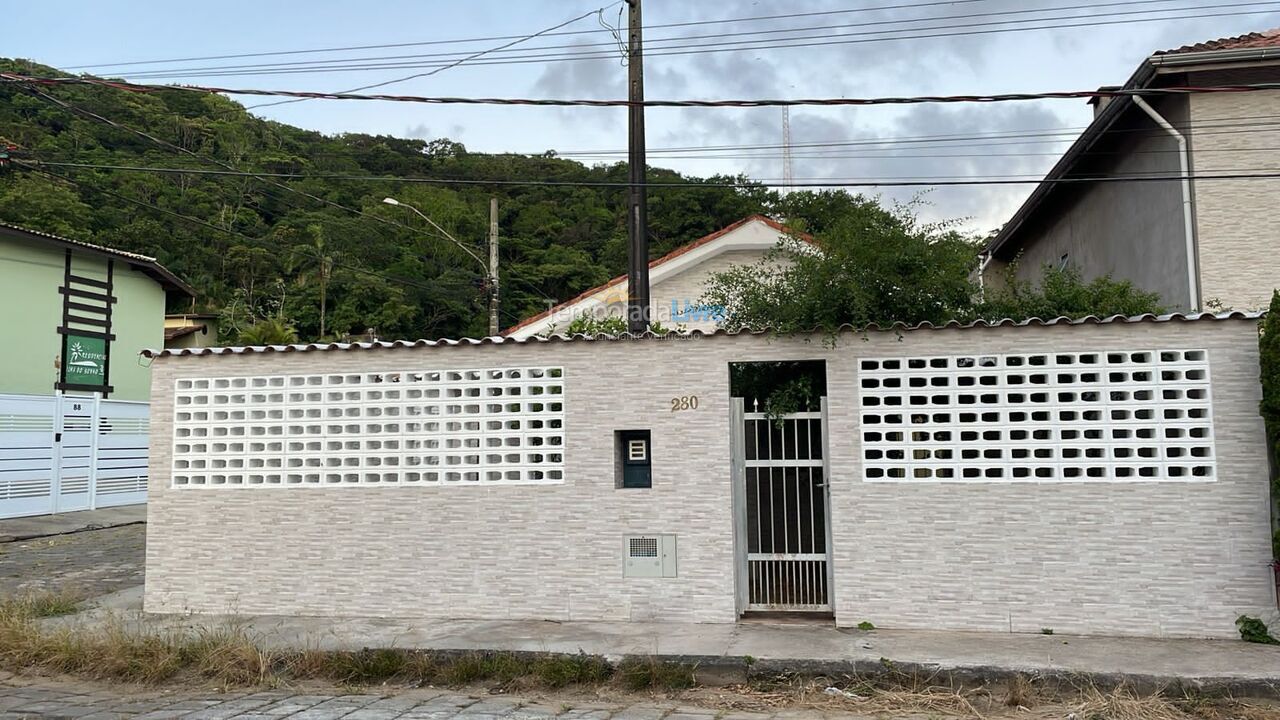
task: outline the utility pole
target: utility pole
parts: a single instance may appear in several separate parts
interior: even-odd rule
[[[490,197],[489,244],[489,284],[490,298],[489,307],[489,335],[493,337],[499,335],[499,284],[498,265],[499,261],[498,246],[498,202],[496,197]]]
[[[628,67],[629,75],[629,186],[628,209],[628,330],[634,334],[648,330],[650,318],[649,252],[647,226],[646,151],[645,146],[641,0],[626,0],[629,7]]]

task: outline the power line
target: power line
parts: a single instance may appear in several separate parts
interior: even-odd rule
[[[63,175],[42,170],[27,161],[15,161],[15,164],[42,175],[65,182],[88,191],[105,195],[201,226],[255,243],[260,242],[263,238],[255,238],[236,231],[221,227],[212,223],[108,190],[98,187],[85,184]],[[429,290],[434,288],[409,279],[387,275],[353,265],[334,262],[335,266],[380,278],[392,282],[406,284],[420,289]]]
[[[85,115],[115,128],[127,131],[151,141],[163,147],[180,152],[196,159],[212,163],[231,171],[239,172],[235,167],[212,158],[208,158],[139,130],[60,100],[38,90],[30,89],[34,93],[68,111]],[[262,177],[256,173],[246,173],[252,177],[272,186],[304,197],[322,202],[336,208],[344,210],[410,231],[416,234],[421,231],[396,221],[388,220],[294,188],[285,184]],[[519,277],[511,276],[518,282],[524,285],[538,296],[544,296],[544,292]],[[275,200],[283,201],[282,197],[276,195]],[[301,209],[296,205],[292,205],[296,209]],[[67,178],[63,178],[70,182],[74,182]]]
[[[1045,8],[1034,8],[841,24],[716,33],[709,35],[687,35],[653,39],[646,42],[655,50],[691,47],[707,47],[708,43],[691,41],[718,40],[749,35],[772,35],[819,31],[824,34],[786,39],[793,40],[828,38],[831,30],[917,23],[933,21],[999,17],[1139,5],[1166,4],[1177,0],[1122,0],[1115,2],[1094,2]],[[356,62],[437,58],[439,62],[459,58],[464,62],[471,59],[466,51],[405,55],[371,56],[270,63],[164,68],[127,74],[133,78],[183,77],[219,75],[243,75],[266,74],[278,69],[282,72],[293,72],[297,69],[319,72],[341,69],[375,69],[384,66],[367,64],[356,67]],[[899,28],[887,31],[846,33],[838,37],[870,36],[927,30],[1080,19],[1080,15],[1061,16],[980,23],[952,24],[920,28]],[[1216,9],[1270,5],[1274,1],[1254,1],[1179,7],[1172,7],[1094,14],[1089,18],[1122,16],[1204,9]],[[573,49],[576,54],[591,54],[593,48],[615,48],[613,41],[603,43],[547,45],[510,51],[531,57],[550,57],[533,55],[533,51]],[[499,54],[504,48],[496,48],[484,54]],[[385,67],[405,67],[405,64],[392,64]],[[525,40],[535,36],[524,36],[516,41]],[[722,46],[734,43],[711,43]],[[219,69],[235,71],[219,73]],[[676,43],[665,46],[660,43]]]
[[[1191,175],[1167,174],[1133,174],[1122,176],[1095,175],[1042,179],[1020,176],[1005,176],[957,179],[953,177],[900,179],[813,179],[794,182],[795,187],[859,187],[995,185],[1050,184],[1066,184],[1195,180],[1280,179],[1280,169],[1260,168]],[[237,172],[196,168],[182,168],[37,161],[28,162],[37,167],[54,167],[168,174],[193,174],[223,176],[269,177],[296,179],[431,184],[438,185],[525,186],[604,187],[629,188],[633,183],[614,181],[574,181],[407,177],[359,175]],[[783,184],[777,181],[703,182],[681,182],[648,181],[643,184],[647,188],[747,188],[778,187]]]
[[[701,43],[655,50],[650,56],[676,56],[775,49],[809,48],[906,40],[919,40],[1062,29],[1070,29],[1197,19],[1232,17],[1275,13],[1279,8],[1270,5],[1267,9],[1220,13],[1189,14],[1150,18],[1134,18],[1123,20],[1100,20],[979,30],[922,33],[908,29],[883,31],[876,33],[851,33],[834,36],[841,39],[831,39],[830,33],[791,40],[815,39],[811,42],[742,41],[726,43]],[[494,66],[586,60],[612,59],[613,55],[609,51],[595,52],[588,51],[538,55],[532,54],[505,59],[481,60],[467,63],[468,67]],[[363,72],[372,70],[438,67],[440,62],[406,63],[326,68],[326,72]],[[310,73],[314,70],[286,70],[209,73],[202,76],[259,75]],[[970,24],[974,26],[1006,25],[1016,21]],[[197,77],[203,75],[195,73],[186,73],[179,77]],[[1086,16],[1072,16],[1050,20],[1063,20]],[[873,37],[854,37],[871,34]],[[1255,5],[1266,3],[1245,3]]]
[[[1279,82],[1210,86],[1186,86],[1151,88],[1129,88],[970,95],[947,95],[781,99],[683,100],[647,100],[636,102],[625,100],[470,97],[433,97],[406,95],[365,94],[283,90],[239,89],[192,85],[156,85],[105,80],[87,77],[40,77],[0,72],[0,82],[48,85],[94,85],[139,92],[176,91],[207,93],[345,100],[403,102],[437,105],[478,105],[556,107],[629,107],[633,105],[664,108],[739,108],[799,106],[852,106],[981,103],[1057,99],[1113,98],[1141,96],[1149,97],[1266,91],[1280,89]]]
[[[213,164],[229,171],[241,172],[235,166],[200,154],[175,144],[166,141],[146,132],[115,121],[93,112],[73,105],[34,88],[26,88],[31,92],[69,112],[82,115],[115,128],[134,134],[167,149],[184,154],[197,160]],[[290,186],[254,173],[248,173],[249,176],[288,192],[388,225],[413,232],[419,231],[402,223],[369,213]]]
[[[174,62],[187,62],[255,57],[281,56],[359,50],[487,42],[516,39],[520,35],[503,35],[457,39],[306,49],[261,52],[123,62],[87,64],[64,66],[68,69],[81,69],[159,64]],[[837,10],[758,16],[648,25],[648,29],[694,26],[833,15],[922,7],[947,6],[990,1],[986,0],[934,0],[927,2],[877,6]],[[593,34],[607,32],[604,28],[550,33],[546,35],[567,36]]]
[[[431,76],[465,63],[479,58],[491,53],[496,53],[545,34],[559,29],[597,13],[603,13],[604,7],[591,11],[531,34],[511,41],[493,48],[479,51],[451,63],[427,72],[414,74],[398,78],[352,88],[343,92],[351,93],[388,86],[414,79]],[[245,110],[306,101],[306,98],[301,98],[247,106]]]

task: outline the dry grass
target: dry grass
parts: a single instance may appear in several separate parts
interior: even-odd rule
[[[1079,701],[1072,705],[1072,712],[1081,720],[1187,720],[1192,717],[1179,703],[1166,698],[1162,694],[1140,695],[1131,688],[1123,686],[1106,691],[1090,686],[1081,690]]]
[[[594,692],[660,691],[725,709],[744,710],[809,709],[818,712],[850,711],[866,715],[904,714],[937,717],[1070,718],[1074,720],[1280,720],[1280,705],[1163,692],[1144,694],[1125,687],[1108,690],[1092,687],[1045,687],[1026,676],[1013,676],[1000,687],[962,685],[945,676],[902,672],[887,663],[884,671],[870,675],[820,678],[783,675],[725,689],[694,688],[696,682],[694,666],[645,658],[628,659],[615,666],[600,657],[583,654],[572,656],[480,652],[461,654],[389,649],[368,649],[352,652],[313,649],[287,652],[270,651],[242,626],[207,628],[191,632],[154,633],[139,630],[118,619],[95,627],[49,626],[40,619],[68,612],[78,598],[63,593],[0,598],[0,670],[62,674],[95,680],[149,684],[201,680],[224,686],[276,686],[317,681],[359,686],[395,683],[403,686],[488,684],[508,690],[558,689],[576,687]]]
[[[84,598],[80,592],[67,588],[56,591],[31,591],[6,598],[0,602],[0,614],[13,614],[35,618],[55,617],[74,613]]]
[[[693,685],[692,667],[658,661],[623,663],[617,670],[601,657],[582,654],[573,656],[496,653],[441,654],[397,649],[367,649],[355,652],[311,650],[285,652],[269,650],[242,626],[202,628],[192,632],[158,633],[137,629],[116,618],[95,627],[67,626],[48,628],[39,619],[67,612],[69,598],[34,594],[0,600],[0,669],[15,672],[33,671],[73,675],[88,679],[155,684],[176,679],[199,678],[227,686],[259,686],[318,680],[349,685],[368,685],[392,682],[415,686],[429,684],[462,685],[484,681],[510,687],[555,689],[573,685],[598,686],[617,680],[629,689],[677,689]]]
[[[1280,703],[1160,692],[1144,694],[1127,687],[1104,690],[1091,685],[1042,687],[1027,676],[1013,676],[1000,687],[956,685],[938,676],[913,675],[891,671],[883,674],[837,678],[806,678],[783,676],[727,688],[697,690],[693,698],[722,710],[769,712],[785,709],[810,711],[815,715],[846,712],[869,716],[956,717],[984,719],[1007,718],[1089,720],[1280,720]]]

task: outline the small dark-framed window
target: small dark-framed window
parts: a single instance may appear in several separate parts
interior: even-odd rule
[[[652,446],[650,430],[621,430],[615,432],[615,451],[616,487],[629,489],[652,488]]]

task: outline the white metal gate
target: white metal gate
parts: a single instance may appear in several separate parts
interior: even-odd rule
[[[737,528],[739,607],[744,610],[797,611],[825,611],[831,609],[827,472],[826,463],[825,398],[820,412],[798,412],[773,419],[762,412],[745,412],[742,399],[734,399],[734,479]]]
[[[62,395],[44,396],[0,395],[0,519],[141,503],[146,501],[149,405],[145,403],[103,400],[98,395],[78,396]]]

